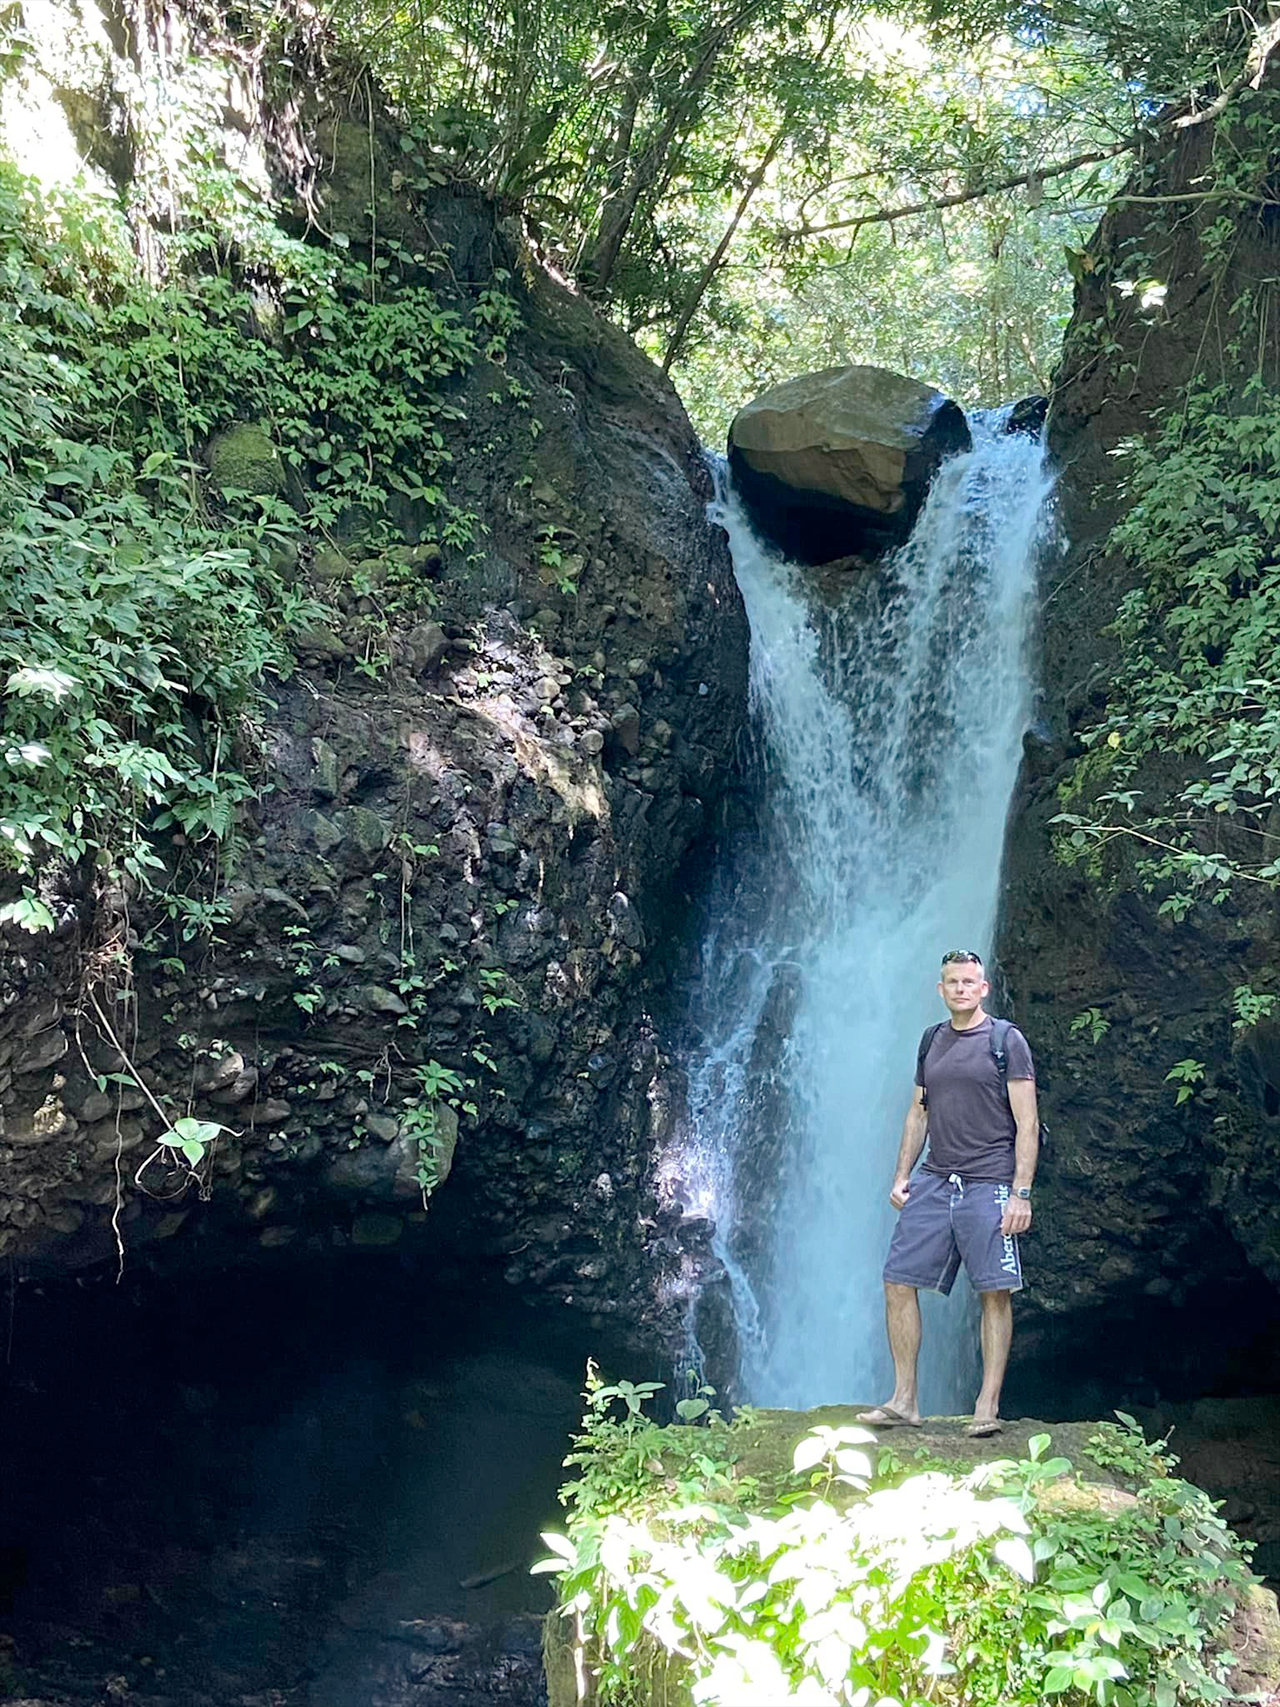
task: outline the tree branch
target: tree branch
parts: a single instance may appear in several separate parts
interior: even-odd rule
[[[877,210],[818,225],[803,224],[782,230],[783,238],[804,239],[834,231],[851,230],[856,234],[864,225],[891,224],[898,220],[962,205],[1010,190],[1064,175],[1135,150],[1143,140],[1144,132],[1135,132],[1107,148],[1083,153],[1042,168],[1034,168],[980,185],[972,189],[894,208]],[[1259,88],[1271,56],[1280,46],[1280,18],[1257,30],[1244,67],[1203,110],[1173,116],[1147,134],[1178,132],[1216,119],[1245,87]],[[1122,199],[1183,199],[1127,197]]]
[[[992,195],[1074,172],[1084,167],[1113,158],[1136,149],[1143,138],[1136,133],[1104,149],[1086,152],[1046,167],[1032,169],[983,184],[968,190],[888,209],[879,209],[818,225],[806,225],[782,231],[784,237],[803,239],[834,231],[859,229],[865,225],[883,224],[984,199]]]
[[[790,133],[795,114],[794,102],[788,102],[779,126],[746,184],[724,232],[687,297],[668,342],[662,362],[662,372],[668,373],[680,351],[685,335],[708,288],[720,267],[755,194],[763,182],[774,160]],[[835,29],[836,20],[834,13],[829,17],[819,54],[820,59],[829,51]]]
[[[1260,85],[1270,56],[1280,42],[1280,20],[1275,20],[1268,27],[1257,32],[1244,67],[1238,77],[1232,80],[1207,107],[1198,112],[1186,114],[1173,121],[1172,129],[1181,130],[1193,127],[1216,118],[1237,94],[1247,86],[1256,90]]]

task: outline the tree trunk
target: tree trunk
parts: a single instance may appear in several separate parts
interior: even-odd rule
[[[687,330],[709,286],[724,260],[749,205],[790,132],[795,119],[795,105],[788,102],[779,126],[757,167],[749,179],[726,229],[687,297],[667,345],[662,364],[663,371],[668,373],[680,351]],[[830,48],[835,28],[835,15],[828,19],[818,58],[824,58]]]
[[[765,0],[753,0],[725,23],[712,27],[687,80],[653,134],[629,169],[618,193],[603,208],[598,231],[584,258],[582,277],[598,295],[606,292],[625,240],[631,228],[642,193],[655,182],[670,147],[690,117],[725,47],[731,43]]]
[[[748,181],[731,218],[719,242],[687,296],[667,345],[662,364],[662,372],[669,372],[680,351],[687,330],[710,284],[723,262],[741,221],[789,132],[793,116],[789,110],[781,125],[770,142],[764,156]]]

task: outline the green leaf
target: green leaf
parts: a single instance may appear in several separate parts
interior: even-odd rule
[[[183,1117],[173,1123],[173,1130],[182,1142],[193,1142],[207,1145],[213,1142],[225,1128],[218,1123],[198,1120],[193,1117]]]
[[[821,1435],[809,1434],[797,1444],[793,1452],[793,1472],[801,1473],[820,1463],[825,1457],[829,1449],[828,1443]]]
[[[1035,1564],[1031,1547],[1021,1536],[1002,1537],[993,1547],[994,1557],[1027,1582],[1035,1581]]]
[[[873,1468],[869,1456],[864,1452],[854,1449],[842,1448],[835,1453],[835,1462],[839,1469],[850,1477],[870,1479],[873,1473]]]
[[[678,1416],[685,1422],[692,1422],[705,1414],[710,1409],[709,1402],[703,1398],[691,1398],[678,1400],[675,1408]]]
[[[21,899],[0,905],[0,925],[12,924],[31,934],[54,931],[56,922],[49,908],[28,890]]]

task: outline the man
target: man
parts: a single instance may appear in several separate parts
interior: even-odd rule
[[[948,1295],[962,1261],[981,1302],[982,1385],[967,1432],[977,1438],[1000,1432],[999,1404],[1012,1336],[1012,1294],[1023,1285],[1017,1239],[1032,1225],[1031,1193],[1040,1143],[1033,1060],[1024,1036],[1010,1024],[1004,1037],[1004,1072],[993,1048],[993,1021],[982,1006],[990,990],[980,955],[965,950],[944,954],[938,991],[951,1017],[923,1039],[915,1092],[905,1121],[890,1201],[900,1213],[884,1270],[887,1328],[896,1373],[893,1397],[860,1417],[867,1424],[919,1426],[917,1363],[922,1331],[917,1291],[922,1287]],[[929,1153],[923,1169],[911,1177],[928,1137]]]

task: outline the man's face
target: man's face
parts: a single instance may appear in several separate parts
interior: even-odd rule
[[[973,1013],[981,1004],[989,992],[990,987],[981,964],[974,962],[950,962],[943,968],[938,990],[947,1008],[953,1015],[962,1016]]]

